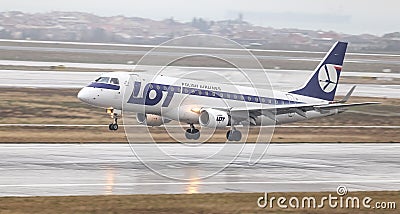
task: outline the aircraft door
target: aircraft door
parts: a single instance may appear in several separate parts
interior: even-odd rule
[[[120,79],[116,77],[111,77],[110,82],[108,82],[114,86],[114,87],[118,87],[119,88],[118,90],[114,90],[112,93],[113,99],[118,100],[120,100],[122,95],[122,87],[120,81]]]
[[[141,80],[138,74],[129,74],[129,75],[125,80],[123,84],[125,89],[123,93],[125,94],[125,102],[127,102],[129,98],[135,97],[139,97],[141,96],[139,92],[140,92],[141,86]]]
[[[295,100],[294,96],[290,94],[286,94],[287,99],[288,97],[289,103],[290,104],[295,104]],[[288,117],[292,117],[296,114],[293,112],[289,112],[288,115]]]

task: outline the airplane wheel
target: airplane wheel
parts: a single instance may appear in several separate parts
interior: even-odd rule
[[[234,134],[234,140],[236,141],[240,141],[242,137],[242,135],[240,131],[234,131],[233,136]]]
[[[194,140],[198,140],[200,137],[200,133],[198,129],[196,129],[194,130],[197,132],[193,133],[193,138]]]
[[[119,126],[118,128],[118,124],[116,124],[112,123],[114,124],[109,124],[109,130],[114,131],[118,130]]]
[[[227,139],[227,140],[232,141],[240,141],[242,137],[242,135],[240,131],[234,130],[229,130],[226,135]]]
[[[227,140],[230,141],[234,141],[233,134],[233,130],[229,130],[226,135]]]
[[[193,139],[190,137],[192,137],[190,133],[187,131],[186,130],[185,135],[186,139]]]
[[[197,129],[187,129],[185,133],[185,137],[188,139],[198,140],[200,137],[200,131]]]

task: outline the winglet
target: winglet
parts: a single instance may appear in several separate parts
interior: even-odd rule
[[[347,102],[354,91],[356,87],[356,85],[354,85],[345,96],[346,97],[344,97],[340,100],[334,103],[345,103]]]

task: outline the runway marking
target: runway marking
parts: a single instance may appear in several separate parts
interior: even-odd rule
[[[236,184],[283,184],[319,184],[330,183],[334,184],[339,183],[345,183],[349,184],[350,183],[354,184],[363,183],[400,183],[400,180],[328,180],[326,181],[283,181],[285,182],[277,181],[249,181],[227,182],[204,182],[198,181],[200,185],[213,185]],[[82,184],[75,183],[70,184],[1,184],[0,187],[61,187],[92,186],[105,186],[110,184],[104,183],[95,183],[97,184],[89,183],[80,183]],[[112,186],[136,186],[143,185],[147,186],[156,185],[189,185],[193,183],[189,182],[160,182],[138,183],[116,183]]]
[[[334,125],[319,126],[315,125],[303,125],[305,126],[299,125],[277,125],[276,128],[372,128],[393,129],[399,129],[400,127],[400,126],[370,126],[350,125],[346,125],[342,126]],[[108,127],[108,125],[98,124],[0,124],[0,127]],[[122,124],[119,126],[123,127],[125,126],[130,127],[151,128],[143,125],[122,125]],[[161,127],[166,127],[177,128],[184,127],[186,126],[174,125],[170,125],[166,126],[158,126]],[[269,126],[265,126],[263,127],[267,127]]]

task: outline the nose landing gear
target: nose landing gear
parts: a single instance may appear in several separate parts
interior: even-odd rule
[[[118,130],[119,127],[117,121],[118,118],[114,118],[114,122],[110,124],[109,125],[109,130],[114,131]]]
[[[109,129],[110,131],[114,131],[118,130],[119,126],[118,125],[118,117],[119,119],[121,115],[121,111],[120,110],[116,110],[112,108],[108,108],[107,111],[107,112],[111,117],[113,119],[113,123],[109,124]]]

